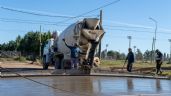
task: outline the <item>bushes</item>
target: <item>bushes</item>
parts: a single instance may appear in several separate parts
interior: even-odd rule
[[[26,58],[22,56],[15,58],[14,60],[22,62],[25,62],[26,60]]]

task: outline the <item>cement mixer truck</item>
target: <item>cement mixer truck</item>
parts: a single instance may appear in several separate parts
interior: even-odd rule
[[[92,68],[94,63],[94,58],[97,51],[98,46],[104,34],[104,31],[99,19],[97,18],[84,18],[84,19],[73,24],[72,24],[68,27],[58,36],[56,35],[58,34],[53,34],[53,38],[48,40],[48,41],[44,48],[43,57],[43,69],[48,69],[49,64],[52,63],[54,64],[56,69],[60,69],[69,68],[71,67],[70,56],[70,52],[69,48],[65,45],[63,40],[64,38],[68,45],[73,45],[71,44],[77,43],[79,46],[81,50],[81,52],[79,55],[79,65],[80,67],[84,67],[86,66],[90,68]],[[95,61],[98,62],[98,60]]]

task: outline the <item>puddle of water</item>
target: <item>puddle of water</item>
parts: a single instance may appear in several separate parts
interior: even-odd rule
[[[106,77],[86,76],[57,76],[53,77],[29,77],[29,78],[54,87],[58,89],[55,89],[45,86],[36,83],[25,79],[23,78],[0,78],[0,96],[15,96],[13,95],[20,96],[106,96],[127,95],[133,95],[150,96],[171,96],[171,80],[150,79],[134,78]]]

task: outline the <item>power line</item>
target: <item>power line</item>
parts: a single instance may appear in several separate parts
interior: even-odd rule
[[[15,12],[27,14],[39,16],[53,17],[58,18],[75,18],[77,17],[71,16],[57,15],[52,15],[43,13],[31,12],[17,9],[5,7],[1,6],[0,8],[6,10]],[[80,16],[84,18],[87,17],[89,16],[87,16]]]
[[[48,23],[52,23],[53,24],[58,22],[45,21],[35,20],[28,20],[22,19],[10,18],[0,18],[2,20],[6,20],[19,21],[24,21],[31,22],[35,22]],[[65,22],[65,24],[66,24],[66,23]],[[68,22],[68,24],[69,24],[69,23]]]
[[[46,22],[46,21],[35,21],[35,22],[32,20],[26,20],[16,19],[12,19],[0,18],[0,21],[4,22],[8,22],[21,23],[32,24],[36,24],[51,25],[56,25],[56,23],[55,22],[51,22],[47,21],[48,22],[49,23],[44,23],[42,22]],[[135,32],[144,33],[154,33],[152,31],[148,31],[136,30],[124,29],[129,27],[124,26],[110,26],[106,25],[106,27],[112,27],[110,28],[105,28],[103,29],[112,30],[127,31]],[[62,24],[58,25],[59,26],[69,26],[69,23],[63,23],[65,24],[60,25]],[[164,34],[171,34],[171,33],[167,32],[159,32],[157,33]],[[111,28],[113,27],[122,27],[120,28]]]
[[[67,16],[57,15],[53,15],[45,14],[41,13],[31,12],[20,10],[9,8],[1,6],[0,8],[6,10],[16,12],[27,14],[35,15],[40,16],[52,17],[65,18],[75,18],[71,16]]]
[[[103,29],[113,30],[126,31],[136,32],[140,32],[143,33],[141,32],[145,33],[143,32],[150,33],[155,33],[151,31],[147,31],[137,30],[130,29],[118,28],[105,28]]]
[[[152,41],[152,39],[150,38],[143,37],[139,37],[135,36],[134,38],[133,36],[133,40],[137,40],[148,41]],[[120,36],[116,35],[112,36],[113,35],[108,35],[108,37],[116,38],[123,39],[121,40],[126,39],[126,36],[122,36],[118,35]],[[162,41],[166,42],[165,41],[169,39],[156,39],[161,41],[158,42]]]
[[[4,22],[8,22],[21,23],[32,24],[36,24],[51,25],[56,25],[56,23],[54,22],[45,21],[41,21],[27,20],[18,19],[14,19],[0,18],[0,21]],[[131,30],[129,29],[124,29],[129,27],[125,26],[116,26],[104,25],[107,27],[112,27],[110,28],[105,28],[103,29],[112,30],[127,31],[135,32],[148,33],[154,33],[152,31],[148,31],[147,29],[147,31],[143,30],[145,31],[132,29]],[[57,26],[70,26],[69,25],[69,23],[64,23],[61,25],[61,24]],[[159,32],[157,33],[164,34],[171,34],[170,32]],[[112,28],[114,27],[122,27],[120,28]],[[46,22],[48,23],[43,23]]]
[[[111,25],[115,24],[124,25],[125,26],[134,27],[148,29],[154,29],[152,28],[154,27],[141,25],[128,23],[124,22],[121,22],[109,20],[104,20],[102,21],[110,23]],[[111,23],[112,23],[113,24],[111,24]]]
[[[0,21],[5,22],[9,22],[20,23],[33,24],[40,24],[49,25],[53,25],[51,24],[40,23],[30,22],[18,21],[14,21],[4,20],[0,20]]]
[[[101,6],[99,7],[84,13],[74,17],[68,16],[61,16],[57,15],[59,16],[54,15],[42,14],[33,12],[29,12],[15,9],[5,7],[1,6],[0,8],[6,10],[17,12],[28,14],[36,15],[41,16],[55,17],[65,18],[69,18],[69,19],[55,23],[57,24],[69,21],[70,20],[81,17],[85,15],[93,12],[106,7],[116,3],[120,1],[121,0],[116,0],[114,1],[109,3]]]
[[[131,28],[137,28],[148,29],[152,29],[150,28],[146,28],[138,26],[133,26],[121,25],[117,26],[111,25],[104,25],[102,26],[113,27],[118,27]]]
[[[103,20],[104,22],[107,21],[113,23],[113,24],[110,25],[105,25],[105,26],[108,26],[108,27],[113,27],[113,24],[117,24],[122,26],[124,25],[124,26],[129,28],[129,27],[134,27],[134,28],[153,29],[153,27],[150,27],[150,26],[138,25],[138,24],[130,24],[130,23],[125,23],[125,22],[117,22],[117,21],[112,21],[112,20],[109,21],[109,20]],[[164,31],[164,32],[171,32],[171,29],[159,28],[159,30],[163,32]],[[103,26],[104,26],[104,25]],[[115,26],[114,26],[115,27]],[[157,32],[158,32],[158,31]]]
[[[54,25],[55,26],[57,24],[53,23],[46,23],[38,22],[24,21],[10,20],[0,19],[0,21],[5,22],[10,22],[17,23],[21,23],[32,24],[36,24],[41,25],[39,24],[44,25]],[[68,24],[64,24],[62,25],[57,25],[60,26],[68,26]]]
[[[17,31],[24,32],[28,30],[26,30],[14,29],[0,29],[1,33],[3,31]]]
[[[125,29],[121,29],[117,28],[113,29],[114,28],[105,28],[103,29],[113,30],[126,31],[136,32],[143,33],[155,33],[151,31],[147,31],[137,30],[132,30],[128,29],[130,30]],[[157,33],[164,34],[171,34],[170,32],[159,32]]]
[[[64,22],[66,22],[73,19],[78,18],[85,15],[93,12],[106,7],[114,4],[119,2],[121,0],[116,0],[114,1],[109,3],[101,6],[92,10],[89,11],[81,14],[73,18],[72,18],[58,22],[57,24]]]
[[[114,4],[119,2],[121,0],[116,0],[114,1],[109,3],[101,6],[92,10],[89,11],[84,13],[77,16],[75,17],[77,18],[90,13],[98,10],[106,7]]]

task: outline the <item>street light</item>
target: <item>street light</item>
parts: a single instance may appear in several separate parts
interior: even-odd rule
[[[108,44],[106,44],[106,50],[105,55],[105,59],[107,59],[107,53],[108,51],[107,50]]]
[[[132,37],[131,36],[127,36],[127,37],[129,40],[129,48],[131,48],[131,41]]]
[[[41,24],[40,27],[40,32],[39,37],[40,41],[38,42],[40,43],[39,50],[39,56],[41,61],[41,55],[42,53],[41,52],[42,48],[41,50],[42,42],[41,38],[42,40],[41,35]]]
[[[155,24],[155,32],[152,45],[152,49],[153,55],[152,53],[153,59],[154,61],[155,53],[155,47],[156,39],[157,27],[157,21],[154,19],[150,17],[149,19],[153,21]],[[154,47],[154,52],[153,50]]]
[[[107,47],[110,45],[106,44],[106,49],[107,51]]]
[[[168,40],[170,43],[170,54],[169,63],[171,63],[171,39],[168,39]]]
[[[135,52],[135,50],[136,46],[133,46],[134,50],[134,54]]]

